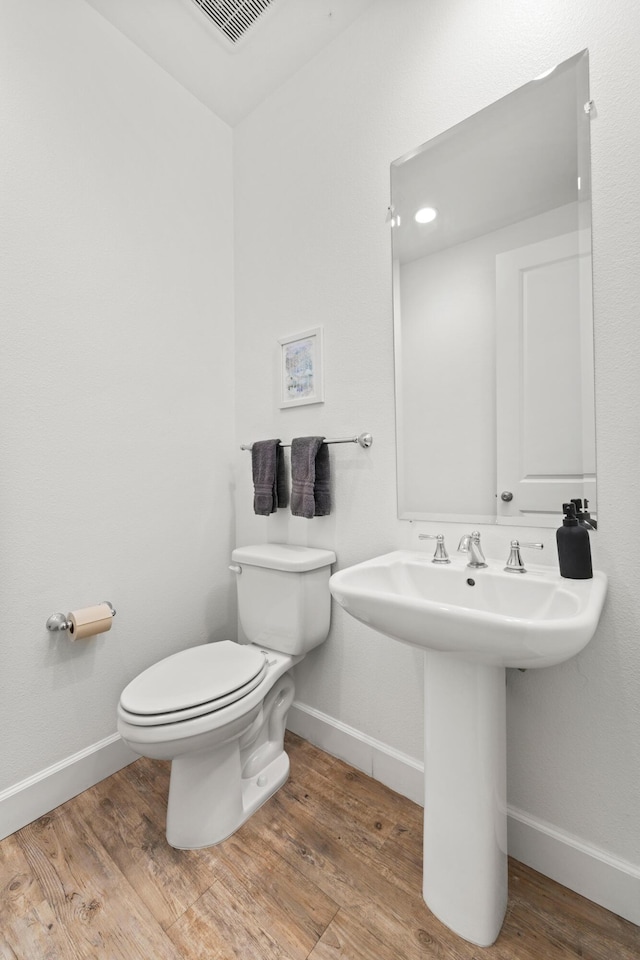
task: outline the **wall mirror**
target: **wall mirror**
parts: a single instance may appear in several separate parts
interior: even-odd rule
[[[587,51],[582,52],[391,164],[391,196],[399,518],[558,526],[563,503],[575,497],[588,500],[590,513],[596,514],[591,230],[590,113]]]

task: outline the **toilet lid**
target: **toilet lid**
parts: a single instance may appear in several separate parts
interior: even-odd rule
[[[137,715],[143,725],[168,722],[179,719],[186,719],[219,709],[242,698],[259,684],[267,669],[266,655],[260,650],[250,645],[242,645],[229,641],[221,641],[190,648],[168,657],[151,666],[129,683],[122,693],[120,703],[127,713]]]

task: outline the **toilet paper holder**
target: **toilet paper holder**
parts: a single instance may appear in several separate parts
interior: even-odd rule
[[[61,613],[57,613],[50,616],[46,622],[46,627],[49,632],[56,632],[69,630],[72,624],[65,614]],[[100,601],[103,603],[110,609],[112,617],[115,617],[116,611],[112,604],[108,601]]]

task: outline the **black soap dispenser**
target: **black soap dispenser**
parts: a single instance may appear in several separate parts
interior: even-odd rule
[[[556,535],[560,572],[561,577],[571,579],[590,579],[593,575],[589,534],[587,528],[579,523],[576,513],[576,507],[574,503],[564,503],[563,510],[565,514],[562,527],[558,528]]]

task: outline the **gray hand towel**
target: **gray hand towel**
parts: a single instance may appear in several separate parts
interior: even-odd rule
[[[315,467],[316,472],[314,489],[315,511],[316,517],[329,515],[331,506],[330,491],[330,472],[329,449],[327,443],[322,443],[316,456]]]
[[[254,486],[254,513],[266,516],[275,512],[278,507],[286,507],[288,502],[288,494],[285,476],[283,451],[278,438],[262,441],[255,441],[252,445],[252,471]]]
[[[329,487],[330,475],[328,447],[324,442],[324,437],[293,438],[291,458],[292,487],[291,496],[291,510],[293,515],[309,519],[318,516],[328,515],[330,511],[330,494]]]

